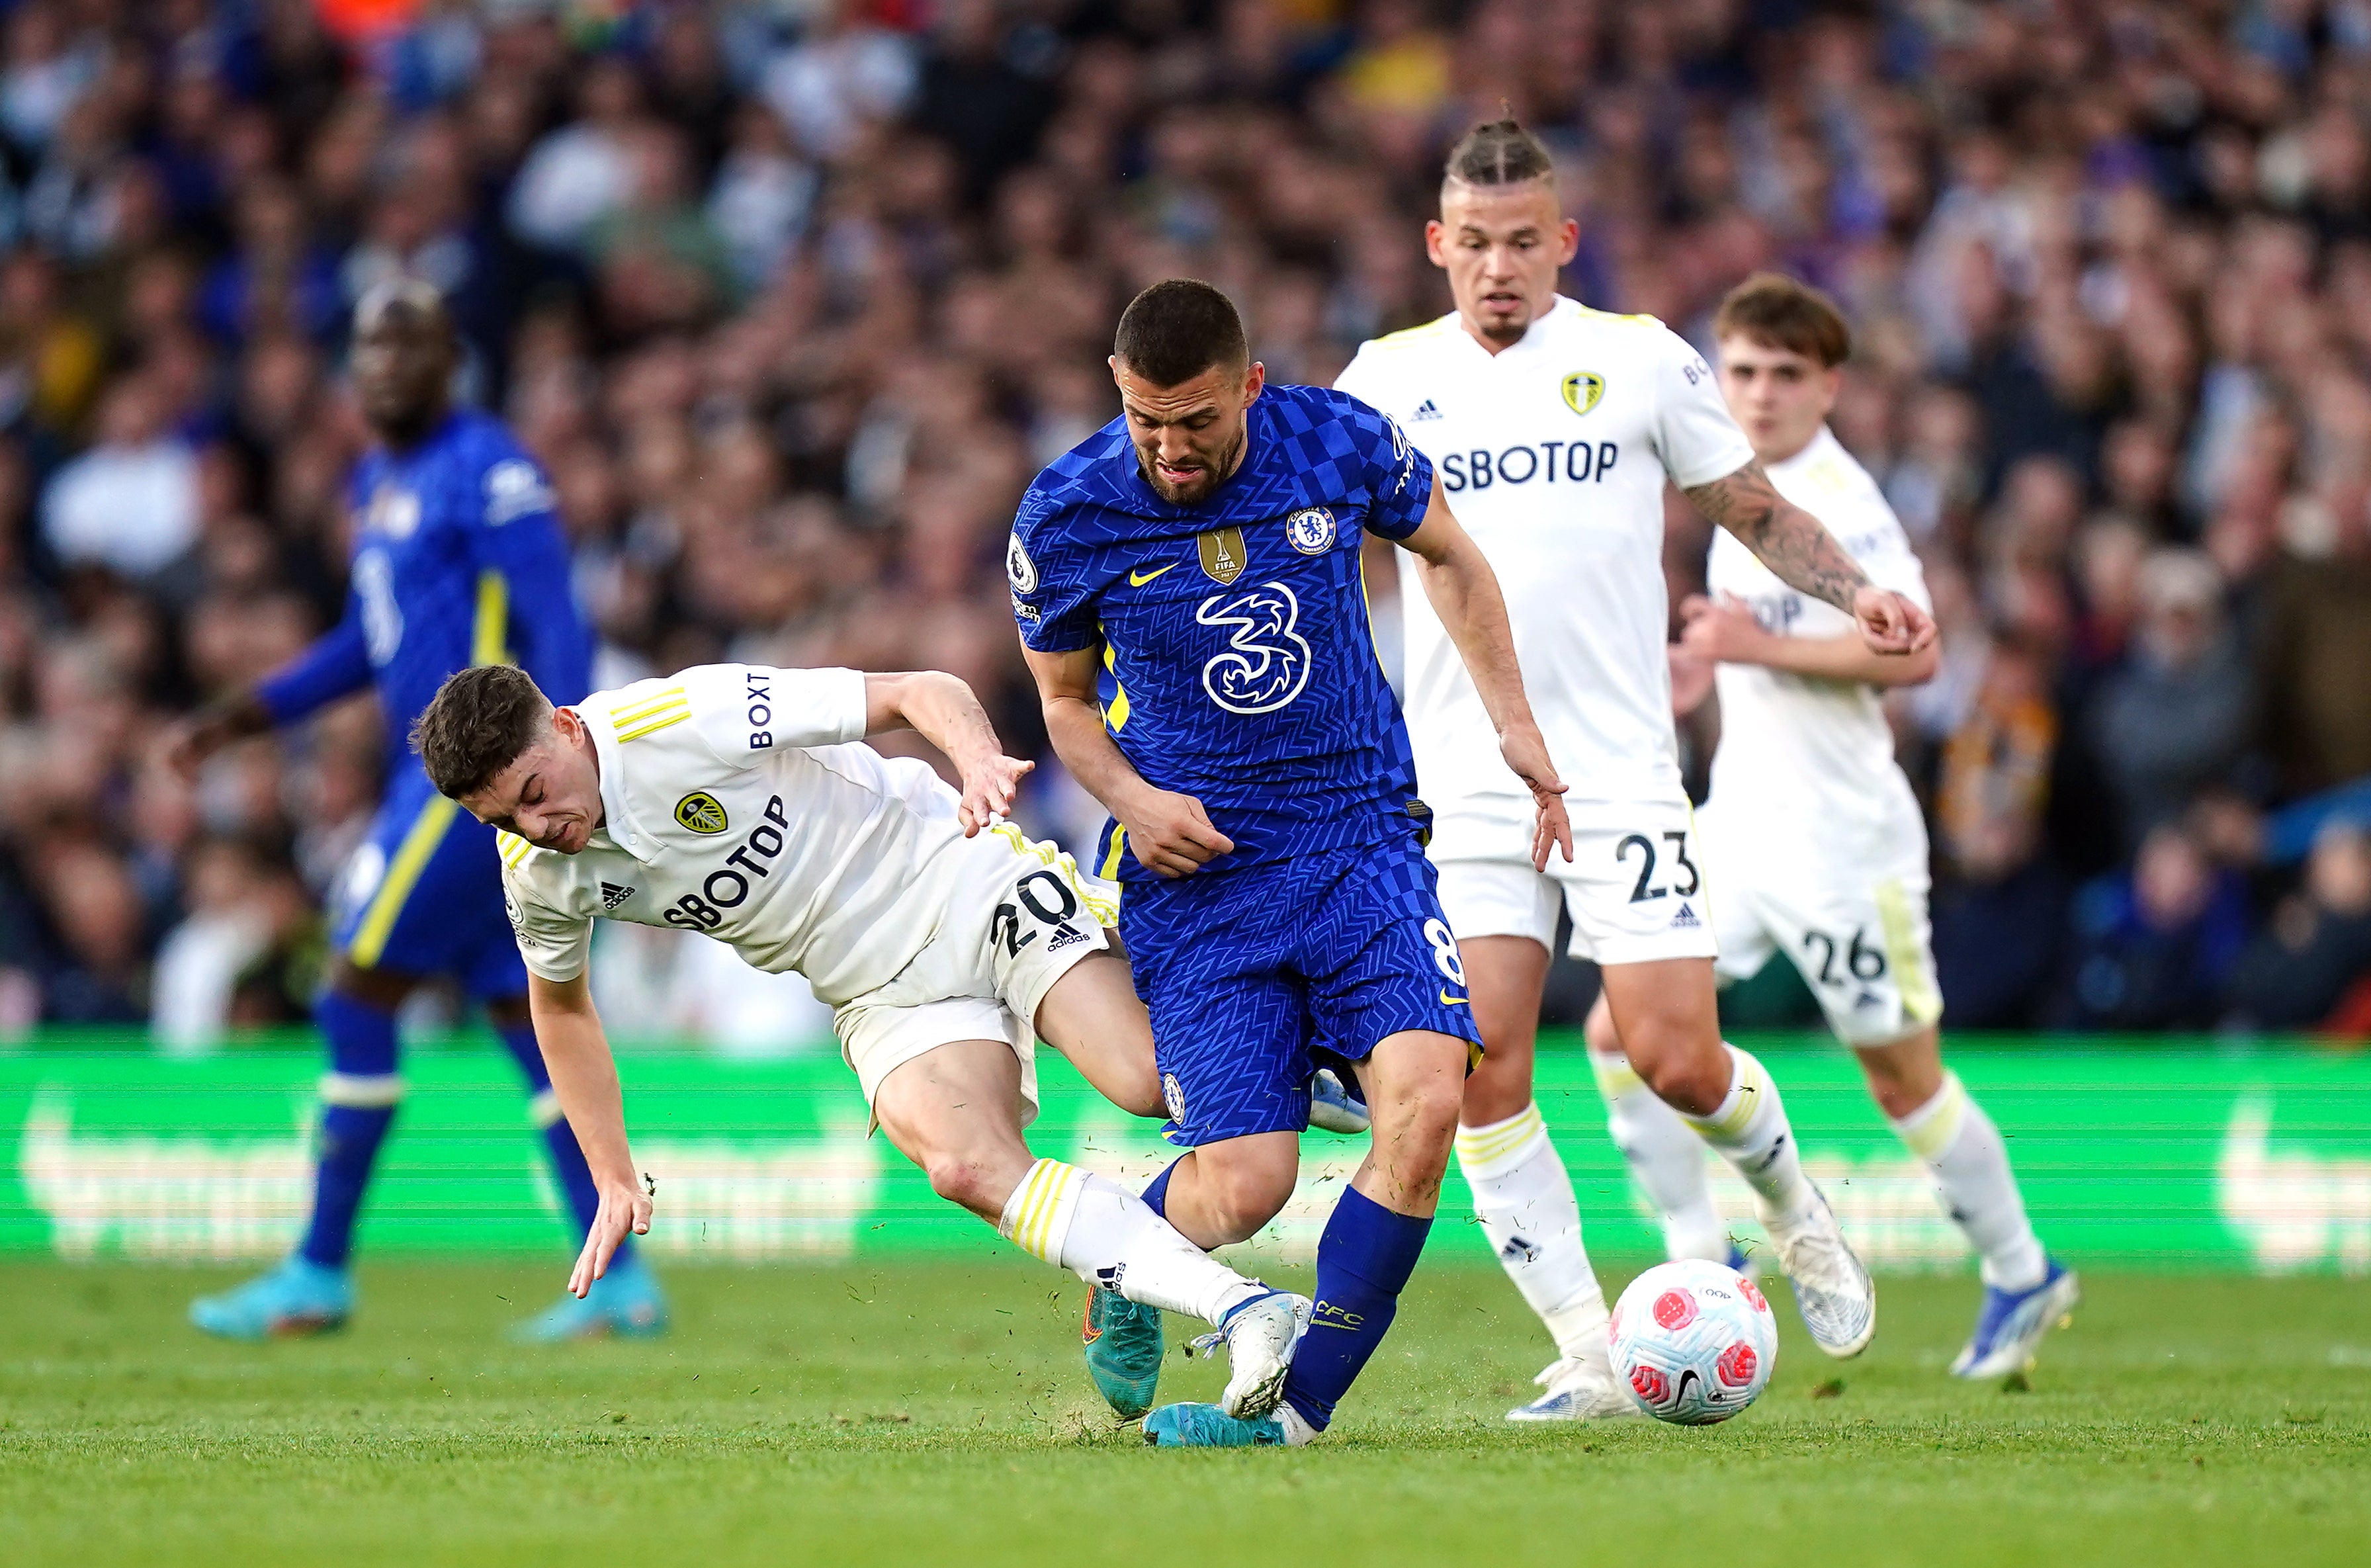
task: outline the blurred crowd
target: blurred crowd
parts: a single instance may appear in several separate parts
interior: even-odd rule
[[[342,481],[365,437],[340,377],[347,309],[374,280],[407,272],[446,290],[468,342],[468,395],[504,414],[553,472],[607,684],[716,658],[954,670],[981,691],[1015,750],[1045,752],[999,570],[1012,506],[1032,472],[1116,412],[1103,358],[1118,306],[1163,275],[1209,277],[1242,303],[1272,377],[1329,381],[1362,340],[1449,308],[1419,240],[1447,142],[1509,106],[1553,144],[1584,239],[1567,292],[1703,336],[1719,294],[1757,267],[1792,270],[1845,303],[1859,338],[1836,431],[1878,476],[1926,556],[1945,647],[1941,675],[1896,704],[1903,753],[1933,812],[1942,987],[1959,1026],[2371,1030],[2371,803],[2350,792],[2371,757],[2371,0],[18,0],[0,5],[0,1037],[48,1021],[153,1023],[168,1044],[301,1016],[322,959],[320,913],[387,767],[366,700],[225,757],[190,785],[153,760],[162,721],[284,660],[338,613],[350,535]],[[611,966],[650,982],[617,1004],[653,1031],[697,1029],[715,977],[653,947]],[[1033,827],[1081,841],[1100,815],[1048,765],[1026,805]],[[1673,508],[1673,587],[1699,581],[1703,524]]]

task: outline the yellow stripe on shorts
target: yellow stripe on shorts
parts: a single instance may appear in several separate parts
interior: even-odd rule
[[[441,795],[429,801],[408,831],[350,945],[345,957],[360,969],[372,969],[378,962],[394,924],[425,867],[457,813],[457,805]]]

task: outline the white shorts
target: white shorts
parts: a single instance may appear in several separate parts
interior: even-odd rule
[[[1569,802],[1575,854],[1569,865],[1554,850],[1544,873],[1534,870],[1530,856],[1532,832],[1528,805],[1518,818],[1500,802],[1453,802],[1441,811],[1430,852],[1437,868],[1440,903],[1453,931],[1461,940],[1493,935],[1528,936],[1553,950],[1559,900],[1572,918],[1571,955],[1605,966],[1716,955],[1714,924],[1689,802],[1676,792],[1668,798],[1625,804]]]
[[[1721,898],[1714,914],[1723,979],[1750,979],[1781,950],[1795,964],[1837,1036],[1850,1046],[1891,1044],[1940,1020],[1942,1009],[1931,949],[1927,848],[1923,824],[1913,818],[1873,838],[1881,849],[1822,842],[1818,835],[1772,833],[1762,824],[1729,821],[1715,801],[1698,818],[1706,856],[1719,876]]]
[[[1047,991],[1080,960],[1110,948],[1106,930],[1117,922],[1117,889],[1080,871],[1070,857],[1049,844],[1030,841],[1010,825],[1000,825],[945,852],[965,856],[933,937],[893,980],[839,1006],[833,1017],[844,1059],[857,1074],[869,1108],[883,1082],[894,1069],[943,1045],[967,1040],[1003,1040],[1020,1061],[1024,1125],[1037,1109],[1034,1019]]]

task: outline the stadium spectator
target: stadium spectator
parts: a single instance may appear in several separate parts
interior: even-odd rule
[[[2209,1027],[2220,1015],[2224,983],[2246,937],[2245,897],[2236,876],[2215,865],[2187,828],[2167,823],[2145,837],[2130,870],[2088,884],[2076,898],[2065,991],[2047,1018],[2056,1027],[2112,1030],[2196,1029]]]
[[[2371,836],[2360,822],[2342,820],[2331,823],[2317,837],[2300,889],[2277,906],[2269,928],[2258,935],[2240,957],[2232,977],[2230,998],[2235,1022],[2246,1027],[2269,1029],[2310,1028],[2329,1022],[2371,970]]]
[[[2106,677],[2094,700],[2088,730],[2097,762],[2112,792],[2126,842],[2131,849],[2160,824],[2179,819],[2207,786],[2226,783],[2246,737],[2250,691],[2241,654],[2224,624],[2221,580],[2212,563],[2198,552],[2168,550],[2147,557],[2136,572],[2137,624],[2123,666]]]

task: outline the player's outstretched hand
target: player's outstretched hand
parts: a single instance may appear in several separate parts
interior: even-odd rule
[[[623,1184],[602,1180],[597,1211],[567,1286],[571,1294],[581,1299],[588,1294],[595,1282],[605,1276],[610,1260],[630,1230],[634,1235],[648,1234],[653,1209],[653,1198],[630,1180]]]
[[[966,838],[975,836],[996,819],[1009,816],[1021,779],[1034,770],[1035,763],[997,753],[963,769],[959,818]]]
[[[1213,825],[1199,800],[1191,796],[1147,787],[1140,797],[1128,801],[1125,811],[1115,811],[1127,832],[1128,843],[1139,863],[1162,877],[1185,877],[1217,856],[1232,851],[1235,843]]]
[[[1559,849],[1567,865],[1573,861],[1573,841],[1563,796],[1568,787],[1559,777],[1537,726],[1526,718],[1504,731],[1499,739],[1503,760],[1532,792],[1535,804],[1535,829],[1532,857],[1536,870],[1545,870],[1552,849]]]
[[[1906,596],[1870,585],[1860,587],[1853,598],[1853,613],[1867,646],[1874,653],[1905,655],[1920,651],[1933,642],[1937,633],[1931,616]]]

